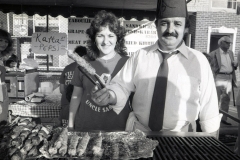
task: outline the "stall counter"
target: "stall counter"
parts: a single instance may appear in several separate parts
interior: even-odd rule
[[[10,103],[9,107],[9,111],[10,111],[12,115],[19,116],[27,117],[40,118],[41,120],[41,122],[46,123],[53,124],[57,123],[58,118],[60,113],[61,107],[60,100],[61,96],[59,95],[53,95],[49,96],[46,96],[44,101],[40,103],[37,103],[27,102],[24,100],[20,100],[13,103]]]

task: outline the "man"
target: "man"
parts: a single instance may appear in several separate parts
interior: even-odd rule
[[[184,34],[187,33],[189,25],[186,4],[186,0],[163,0],[158,2],[156,22],[158,36],[158,40],[154,45],[141,49],[131,56],[117,75],[112,81],[112,84],[101,90],[93,89],[92,99],[100,105],[107,104],[111,105],[116,113],[120,113],[130,93],[134,92],[132,103],[133,110],[137,118],[142,125],[154,131],[167,130],[188,132],[188,127],[190,123],[194,124],[195,120],[199,117],[202,131],[211,133],[215,135],[216,132],[219,128],[220,118],[219,114],[216,90],[211,69],[205,56],[199,52],[186,46],[183,40]],[[164,86],[156,87],[158,79],[167,79],[165,95],[162,94],[154,94],[155,90],[161,91]],[[157,75],[162,68],[162,64],[168,64],[168,76],[164,78]],[[163,97],[165,97],[163,105],[152,105],[157,100]],[[168,55],[172,54],[171,57],[163,61],[163,52]],[[156,111],[160,116],[153,113],[156,108],[164,108],[162,112]],[[159,121],[164,121],[156,127]],[[156,120],[163,116],[163,120]],[[154,99],[155,95],[159,96]]]
[[[76,62],[72,62],[72,63],[66,66],[63,70],[59,80],[60,84],[60,93],[62,94],[61,101],[61,109],[59,119],[58,126],[64,126],[64,127],[68,125],[69,113],[69,107],[71,96],[72,96],[73,86],[70,84],[73,77],[75,68],[76,68],[77,64]],[[87,50],[85,46],[76,46],[76,49],[75,47],[74,52],[78,54],[81,57],[87,54]]]
[[[210,55],[212,58],[214,63],[213,68],[214,75],[218,98],[219,103],[219,107],[224,111],[228,113],[229,108],[230,98],[232,91],[232,86],[236,87],[237,86],[236,79],[235,71],[237,68],[237,63],[234,59],[233,51],[229,50],[231,44],[231,40],[229,36],[224,36],[220,38],[218,42],[219,48],[211,52]],[[232,124],[227,122],[227,116],[223,115],[221,122],[222,123],[226,125],[230,125]]]

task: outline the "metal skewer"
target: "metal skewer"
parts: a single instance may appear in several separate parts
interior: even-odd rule
[[[81,57],[69,50],[67,50],[67,53],[69,57],[73,60],[79,65],[78,68],[93,84],[97,85],[99,89],[101,89],[105,87],[105,84],[101,81],[100,77],[96,72],[96,71],[92,66],[91,64],[87,62],[84,58]],[[91,77],[93,76],[95,77],[97,81],[96,81]]]
[[[90,80],[93,84],[98,86],[99,89],[102,89],[103,88],[100,83],[98,83],[93,79],[89,73],[84,70],[81,66],[78,66],[78,69]]]

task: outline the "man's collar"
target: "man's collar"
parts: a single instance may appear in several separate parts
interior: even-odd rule
[[[220,54],[227,53],[228,53],[228,49],[227,52],[223,51],[219,46],[220,52]]]
[[[223,51],[220,47],[219,50],[221,55],[223,52]]]
[[[184,55],[188,60],[189,55],[187,47],[185,44],[185,42],[183,41],[179,48],[177,49],[182,55],[183,53],[183,57]]]
[[[188,55],[189,57],[188,53],[189,54],[187,49],[187,45],[186,47],[184,40],[182,43],[176,50],[172,51],[173,52],[177,50],[184,56],[188,59]],[[150,51],[154,51],[159,50],[163,52],[167,52],[166,51],[162,51],[159,46],[158,42],[157,40],[153,46]]]
[[[156,51],[159,49],[158,43],[158,39],[150,49],[148,53]]]

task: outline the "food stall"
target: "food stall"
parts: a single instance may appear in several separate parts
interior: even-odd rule
[[[1,125],[0,132],[1,144],[0,142],[1,157],[13,157],[21,159],[35,159],[43,157],[47,159],[60,158],[76,158],[85,159],[89,158],[106,159],[152,159],[156,160],[165,159],[198,159],[202,160],[209,159],[229,159],[236,160],[240,158],[222,143],[210,135],[202,132],[196,133],[159,132],[143,132],[139,131],[129,132],[106,132],[102,131],[80,132],[73,132],[61,127],[54,128],[54,125],[36,124],[32,118],[45,117],[58,117],[60,108],[59,95],[56,99],[52,99],[46,96],[44,101],[39,103],[29,102],[22,100],[12,103],[9,107],[12,115],[11,123]],[[135,1],[127,0],[123,1],[115,0],[111,0],[97,1],[93,0],[83,1],[71,1],[57,0],[51,1],[47,0],[39,2],[34,0],[28,1],[21,1],[20,5],[18,1],[8,0],[2,0],[3,4],[0,8],[1,11],[6,12],[12,10],[16,13],[20,13],[25,12],[30,15],[36,13],[43,15],[50,15],[54,16],[60,14],[66,17],[73,15],[78,16],[83,16],[87,15],[91,17],[99,10],[104,9],[114,12],[117,16],[121,16],[127,18],[131,16],[141,19],[146,17],[153,20],[155,12],[157,0],[142,1]],[[76,150],[79,145],[78,151]]]
[[[48,55],[46,59],[42,60],[42,54],[33,55],[34,48],[30,47],[32,37],[34,30],[29,30],[29,24],[31,26],[34,20],[27,19],[27,16],[32,16],[38,14],[35,19],[41,19],[37,23],[35,28],[37,33],[37,27],[46,24],[46,28],[44,31],[47,33],[52,24],[54,27],[57,23],[53,17],[54,24],[50,23],[49,16],[55,17],[60,15],[66,18],[72,17],[93,17],[98,11],[103,9],[114,12],[118,16],[128,20],[132,18],[140,20],[144,19],[154,20],[157,0],[143,1],[145,0],[134,2],[130,0],[124,1],[108,1],[110,0],[98,1],[93,0],[87,1],[77,1],[55,0],[45,0],[40,2],[36,0],[30,1],[21,1],[21,2],[14,0],[1,0],[0,11],[4,13],[15,13],[11,19],[11,17],[7,18],[13,21],[13,28],[7,28],[11,33],[16,33],[17,37],[14,37],[16,50],[21,50],[20,54],[25,53],[18,58],[22,59],[26,56],[29,60],[33,58],[39,63],[39,67],[47,64],[47,69],[42,72],[42,69],[37,71],[34,69],[32,73],[31,70],[19,71],[8,71],[6,79],[10,99],[12,103],[10,104],[9,108],[14,115],[45,118],[57,118],[60,110],[60,101],[51,106],[51,101],[46,101],[39,103],[24,102],[24,98],[34,92],[38,92],[39,84],[43,80],[39,77],[49,78],[54,76],[48,74],[56,74],[56,72],[49,72],[49,66],[54,63],[51,59],[53,55]],[[40,16],[44,16],[47,15],[46,22],[43,21]],[[2,27],[5,27],[5,23],[1,23]],[[21,38],[21,36],[25,36],[25,38]]]
[[[46,96],[42,102],[35,103],[33,102],[28,102],[24,100],[19,100],[13,103],[10,103],[9,106],[9,113],[12,115],[26,117],[30,117],[34,118],[39,119],[39,122],[43,124],[48,124],[54,126],[58,123],[58,118],[60,114],[61,107],[60,100],[60,96],[58,95],[54,95],[50,96]]]
[[[193,159],[204,160],[208,159],[217,160],[237,160],[240,158],[222,143],[208,134],[199,132],[200,133],[166,132],[143,132],[139,130],[136,130],[132,132],[111,132],[97,131],[85,132],[71,131],[66,128],[60,127],[54,128],[50,125],[37,124],[28,117],[15,117],[10,125],[0,127],[0,135],[1,139],[0,144],[0,156],[6,159],[10,157],[13,159],[33,159],[44,158],[48,159],[59,158],[76,158],[84,160],[89,159],[100,159],[104,160],[109,159],[121,159],[162,160],[182,160],[189,160]]]

